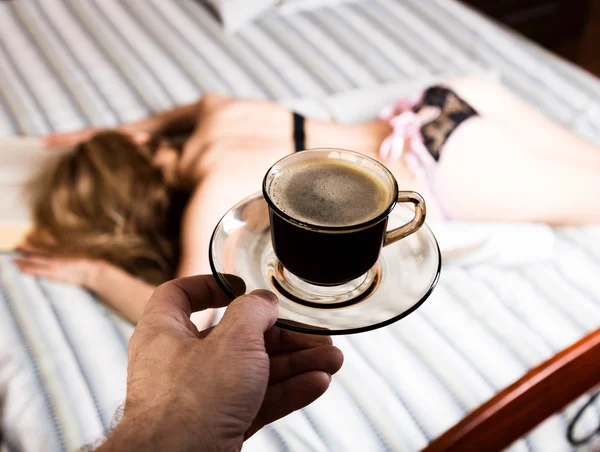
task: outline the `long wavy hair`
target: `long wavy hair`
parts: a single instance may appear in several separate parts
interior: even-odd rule
[[[169,192],[161,171],[153,166],[151,153],[132,142],[127,136],[114,132],[102,132],[77,147],[74,152],[64,154],[49,163],[29,187],[33,209],[34,230],[31,235],[34,241],[52,253],[67,256],[78,256],[105,260],[152,284],[159,284],[173,277],[175,267],[174,256],[174,245],[167,235],[167,217],[169,206]]]

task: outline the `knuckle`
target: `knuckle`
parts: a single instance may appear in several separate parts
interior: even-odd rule
[[[174,285],[172,281],[168,281],[159,285],[154,291],[151,297],[150,298],[150,302],[148,303],[148,307],[152,305],[152,300],[155,299],[159,299],[166,296],[168,293],[172,292]]]
[[[268,301],[267,297],[262,293],[258,291],[257,291],[250,293],[238,298],[236,301],[240,300],[238,301],[241,303],[245,302],[260,303],[264,303]]]
[[[168,281],[161,284],[155,289],[154,293],[161,293],[169,289],[172,285],[172,281]]]
[[[250,294],[259,296],[262,299],[269,302],[274,303],[278,301],[278,299],[276,295],[272,292],[268,290],[262,289],[258,289],[254,291]]]
[[[244,317],[236,315],[234,321],[224,322],[216,327],[214,337],[222,337],[227,342],[237,342],[244,343],[256,335],[256,334],[252,325],[252,321]]]
[[[255,294],[248,294],[237,298],[231,302],[228,308],[234,316],[241,316],[245,318],[249,316],[253,316],[262,311],[266,304],[265,299]]]

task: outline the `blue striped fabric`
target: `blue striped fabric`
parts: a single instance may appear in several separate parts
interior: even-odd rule
[[[1,317],[0,353],[9,353],[9,359],[0,361],[0,380],[6,388],[2,421],[4,434],[18,450],[72,450],[103,437],[108,430],[117,408],[123,400],[127,359],[127,342],[133,328],[100,305],[90,294],[77,288],[31,278],[22,278],[5,254],[2,258],[0,274],[0,305]]]
[[[271,99],[314,98],[358,88],[368,88],[391,82],[432,79],[441,74],[495,71],[507,86],[549,116],[590,140],[600,143],[600,82],[516,35],[508,33],[452,0],[364,0],[281,17],[271,15],[234,34],[225,34],[209,10],[200,1],[125,0],[22,0],[0,4],[0,136],[33,135],[94,125],[111,126],[193,100],[208,90]],[[265,429],[246,444],[245,451],[416,451],[531,368],[600,326],[600,230],[591,228],[550,231],[558,248],[553,259],[525,264],[447,264],[438,289],[423,307],[404,321],[379,331],[335,339],[346,355],[345,367],[335,379],[331,389],[319,402]],[[71,451],[104,437],[124,396],[127,343],[132,327],[106,309],[84,290],[20,275],[7,255],[0,257],[0,415],[3,449],[19,451]],[[566,426],[585,397],[514,445],[513,451],[567,451]],[[600,422],[600,407],[587,413],[578,428],[584,430]]]
[[[447,265],[437,290],[422,308],[403,321],[382,330],[335,339],[346,355],[345,368],[337,375],[330,391],[319,402],[269,427],[248,442],[245,450],[417,451],[472,410],[537,365],[600,325],[600,282],[592,277],[600,272],[600,248],[588,244],[600,244],[600,228],[555,230],[557,242],[555,258],[525,265]],[[127,340],[132,328],[108,311],[84,290],[19,275],[8,254],[0,260],[1,351],[10,350],[10,360],[0,359],[0,386],[8,387],[3,422],[5,435],[18,450],[71,450],[102,437],[110,426],[112,415],[123,399]],[[545,451],[571,450],[565,440],[566,425],[585,398],[552,418],[514,446],[512,450]],[[578,428],[586,430],[600,422],[598,410],[589,412]],[[36,435],[24,435],[28,426],[35,429]]]
[[[138,2],[134,0],[22,0],[0,4],[0,135],[40,135],[50,131],[76,129],[88,125],[107,126],[144,117],[150,113],[193,100],[206,91],[221,91],[240,96],[285,99],[295,97],[314,97],[393,81],[410,80],[451,72],[497,70],[508,87],[552,117],[564,123],[588,138],[597,139],[600,126],[600,108],[593,99],[600,93],[599,83],[592,77],[514,35],[504,31],[458,3],[450,0],[365,0],[279,17],[272,14],[234,34],[223,32],[213,15],[202,2],[186,0]]]

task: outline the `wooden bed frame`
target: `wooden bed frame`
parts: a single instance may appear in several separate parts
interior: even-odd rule
[[[499,393],[429,445],[423,452],[436,452],[495,451],[504,449],[552,415],[580,396],[600,385],[600,328],[532,370],[515,383]]]
[[[589,15],[591,0],[460,0],[507,25],[535,41],[550,49],[560,48],[565,42],[578,40],[584,31]]]

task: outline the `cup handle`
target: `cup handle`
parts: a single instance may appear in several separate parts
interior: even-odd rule
[[[409,202],[415,205],[415,215],[412,221],[404,225],[387,232],[386,233],[383,246],[386,246],[396,242],[410,235],[418,230],[424,223],[426,215],[426,205],[422,196],[416,192],[408,191],[402,191],[398,193],[397,202]]]

